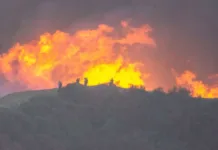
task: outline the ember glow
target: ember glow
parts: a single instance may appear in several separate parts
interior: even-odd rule
[[[75,82],[76,78],[80,78],[83,79],[87,77],[89,80],[89,86],[107,83],[113,78],[116,85],[125,88],[129,88],[131,85],[147,87],[146,81],[151,74],[146,69],[146,64],[140,61],[133,60],[127,51],[133,51],[139,55],[140,55],[140,51],[138,51],[137,45],[155,48],[156,44],[155,40],[148,34],[153,31],[149,25],[143,25],[139,27],[133,27],[126,21],[121,21],[120,26],[116,28],[105,24],[100,24],[94,29],[87,29],[79,30],[72,34],[60,31],[56,31],[55,33],[45,33],[40,36],[39,40],[32,41],[26,44],[16,43],[7,53],[0,55],[0,72],[8,81],[12,85],[18,84],[27,89],[37,89],[52,88],[56,87],[58,80],[62,81],[65,85],[69,83]],[[187,88],[191,93],[193,97],[214,98],[218,98],[218,86],[210,86],[200,81],[196,80],[196,75],[190,71],[185,71],[184,74],[176,76],[175,81],[177,86]],[[213,78],[217,77],[216,74]]]

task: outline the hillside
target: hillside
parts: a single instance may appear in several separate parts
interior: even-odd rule
[[[5,107],[9,108],[20,104],[29,100],[29,98],[30,98],[37,95],[55,95],[57,94],[56,89],[49,89],[47,90],[36,90],[20,92],[12,93],[5,96],[1,98],[0,99],[0,105],[1,107]]]
[[[20,103],[14,107],[0,109],[0,149],[3,150],[61,150],[94,150],[98,149],[105,150],[191,150],[216,150],[218,146],[218,139],[214,137],[217,135],[218,117],[218,100],[207,100],[190,97],[186,91],[182,90],[173,92],[166,94],[158,90],[151,92],[147,92],[140,89],[123,89],[111,86],[101,85],[93,87],[87,87],[72,84],[64,88],[58,93],[55,89],[48,92],[26,92],[9,95],[3,98],[4,101],[12,99],[9,106],[17,99]],[[0,100],[2,105],[7,103]]]

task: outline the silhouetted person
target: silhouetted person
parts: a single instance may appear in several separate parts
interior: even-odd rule
[[[110,86],[114,85],[114,80],[112,78],[109,83],[109,87]]]
[[[62,87],[62,82],[60,80],[58,83],[58,93]]]
[[[84,85],[87,86],[88,84],[88,79],[86,78],[84,78]]]
[[[77,78],[76,80],[76,84],[80,84],[80,78]]]

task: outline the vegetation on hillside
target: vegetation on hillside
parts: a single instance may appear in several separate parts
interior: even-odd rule
[[[192,98],[186,90],[182,89],[179,90],[175,89],[167,94],[160,89],[149,92],[142,89],[133,88],[127,89],[123,89],[113,86],[101,85],[90,87],[75,84],[71,84],[58,91],[58,94],[38,95],[30,97],[29,100],[22,103],[16,107],[0,109],[0,149],[3,150],[89,150],[177,150],[216,150],[218,146],[218,140],[216,137],[218,122],[218,104],[217,100],[212,101],[199,98]]]

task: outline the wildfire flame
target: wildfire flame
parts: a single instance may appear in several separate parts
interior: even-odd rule
[[[79,30],[73,34],[57,31],[53,34],[47,33],[41,35],[39,41],[33,41],[27,44],[20,44],[18,43],[8,51],[9,52],[0,56],[0,71],[10,83],[18,83],[26,86],[30,89],[49,88],[56,86],[58,80],[60,80],[65,84],[74,82],[77,77],[83,78],[87,77],[89,80],[89,85],[95,85],[109,82],[112,77],[116,85],[127,88],[131,85],[140,86],[145,86],[144,79],[149,75],[140,73],[140,66],[144,64],[131,61],[127,52],[128,46],[135,44],[142,44],[154,47],[156,42],[147,34],[152,31],[150,26],[146,25],[136,28],[131,27],[126,21],[122,21],[120,30],[116,30],[112,27],[104,24],[99,25],[96,29]]]
[[[155,42],[148,34],[153,31],[149,25],[144,25],[136,28],[129,25],[128,21],[121,21],[119,29],[111,26],[103,24],[99,25],[96,29],[89,29],[79,30],[72,34],[60,31],[56,31],[55,33],[45,33],[40,36],[39,40],[32,41],[27,44],[16,43],[7,53],[0,55],[0,73],[12,84],[18,84],[24,86],[28,89],[33,89],[54,88],[60,79],[64,84],[75,82],[76,78],[89,78],[89,86],[107,83],[113,78],[116,85],[124,88],[128,88],[132,85],[137,86],[146,86],[146,79],[151,75],[146,70],[145,64],[139,61],[133,61],[129,55],[128,51],[137,51],[136,45],[138,44],[153,47],[157,46]],[[201,81],[196,80],[196,75],[190,71],[185,71],[182,75],[176,76],[176,82],[177,86],[187,88],[194,97],[214,98],[218,98],[218,86],[213,87],[205,84]],[[216,75],[209,78],[218,77],[218,75]]]
[[[212,98],[218,98],[218,86],[210,86],[206,84],[201,81],[196,79],[197,77],[193,72],[189,71],[185,71],[183,74],[177,77],[176,76],[176,81],[177,85],[188,89],[191,93],[191,95],[195,97]]]

